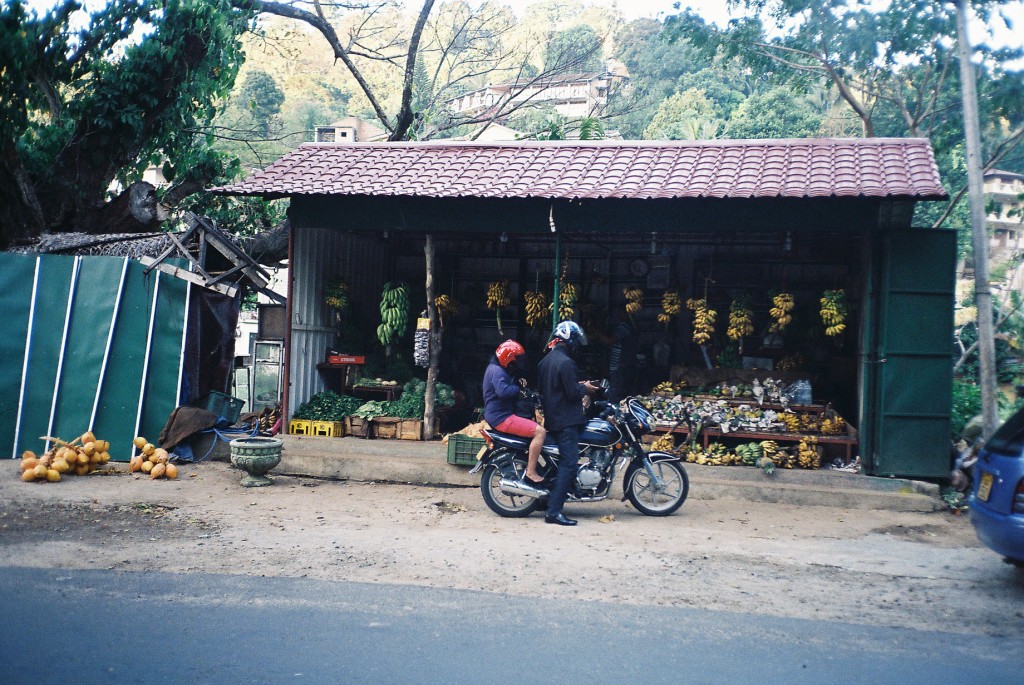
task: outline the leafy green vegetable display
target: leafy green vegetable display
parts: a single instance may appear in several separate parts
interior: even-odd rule
[[[332,391],[325,391],[315,395],[297,409],[292,418],[319,421],[338,421],[349,415],[353,415],[363,402],[361,399],[345,395],[339,395]]]

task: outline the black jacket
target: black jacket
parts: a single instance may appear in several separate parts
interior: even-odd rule
[[[586,424],[582,398],[588,393],[579,382],[576,364],[569,355],[563,344],[558,344],[548,352],[538,365],[538,382],[544,413],[544,426],[547,431],[554,432],[570,426]]]

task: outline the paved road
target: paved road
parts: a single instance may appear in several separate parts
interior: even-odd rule
[[[560,685],[605,683],[686,684],[707,683],[809,683],[1002,683],[1019,682],[1024,646],[1012,638],[970,636],[680,608],[637,607],[590,602],[543,602],[485,593],[402,586],[227,575],[48,570],[0,567],[0,684],[90,683],[367,683],[372,685],[430,683],[556,683]]]

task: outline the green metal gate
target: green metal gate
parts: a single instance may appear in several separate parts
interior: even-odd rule
[[[0,254],[0,313],[7,327],[0,343],[0,456],[17,456],[26,448],[37,452],[47,447],[39,436],[55,436],[70,439],[89,429],[110,442],[112,459],[126,460],[131,456],[133,436],[141,434],[155,440],[180,397],[189,284],[157,271],[146,274],[143,265],[127,258]]]
[[[954,231],[926,229],[890,231],[883,237],[877,275],[877,339],[871,345],[866,376],[874,379],[875,392],[866,397],[872,405],[865,414],[868,425],[869,471],[876,475],[894,475],[910,477],[945,477],[950,470],[950,421],[952,398],[951,336],[953,327],[954,281],[956,254],[956,235]]]

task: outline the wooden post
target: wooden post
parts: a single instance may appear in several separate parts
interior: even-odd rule
[[[428,348],[429,352],[429,363],[424,400],[425,404],[423,428],[423,440],[434,439],[436,388],[442,341],[440,320],[435,303],[434,268],[434,258],[435,254],[432,234],[427,233],[425,237],[425,285],[427,310],[430,323]]]

